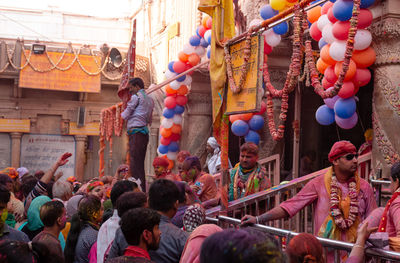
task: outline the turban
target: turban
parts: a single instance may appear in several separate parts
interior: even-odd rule
[[[339,141],[334,144],[331,149],[329,153],[328,158],[331,163],[342,156],[347,154],[349,153],[356,154],[357,151],[356,148],[351,142],[342,140],[344,141]]]
[[[218,148],[220,147],[217,141],[214,137],[209,137],[207,141],[208,146],[209,145],[214,149]]]
[[[67,178],[67,181],[71,183],[72,183],[76,182],[76,178],[73,176],[71,176]]]
[[[156,157],[155,159],[154,157],[153,163],[153,167],[157,166],[168,167],[169,165],[169,163],[167,159],[162,157]]]
[[[104,184],[103,182],[96,180],[97,181],[93,181],[92,184],[91,182],[87,188],[88,192],[92,191],[92,190],[98,186],[103,186]]]
[[[16,169],[13,167],[8,167],[6,168],[0,172],[7,175],[12,179],[16,179],[14,178],[18,177],[18,173]]]
[[[29,172],[27,168],[25,167],[19,167],[17,170],[19,178],[23,177],[23,176]]]
[[[186,158],[190,156],[190,153],[187,151],[183,150],[179,152],[177,156],[177,161],[181,163],[183,163]]]

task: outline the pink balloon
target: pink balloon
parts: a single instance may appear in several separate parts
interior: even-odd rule
[[[327,2],[322,6],[321,11],[321,15],[327,14],[329,9],[329,8],[333,6],[333,3],[329,1]]]
[[[322,37],[322,33],[319,29],[317,23],[318,22],[315,22],[311,25],[310,30],[310,35],[314,40],[319,41]]]
[[[334,106],[336,102],[340,97],[336,95],[337,96],[335,96],[331,98],[324,99],[324,102],[329,108],[334,109]],[[333,89],[333,87],[331,87],[326,90],[329,91]]]
[[[370,82],[371,78],[371,74],[369,70],[368,69],[358,68],[357,69],[355,75],[353,78],[353,81],[356,86],[361,87],[366,85]]]
[[[269,46],[264,40],[264,54],[268,55],[269,54],[271,53],[273,49],[271,48],[273,47]]]
[[[360,9],[360,12],[358,18],[358,29],[364,29],[371,25],[373,18],[372,12],[368,9]]]
[[[263,100],[261,103],[261,107],[259,112],[253,114],[256,115],[261,115],[265,113],[266,109],[266,104]]]
[[[186,64],[183,62],[179,60],[177,61],[175,61],[173,65],[173,69],[176,73],[180,73],[184,72],[186,68]]]
[[[333,24],[332,33],[335,38],[339,40],[347,40],[350,27],[350,22],[348,21],[339,21]]]
[[[341,98],[346,99],[351,97],[355,94],[354,93],[355,88],[353,82],[349,81],[345,81],[342,86],[339,92],[338,91],[338,96]]]
[[[178,95],[176,98],[176,104],[181,105],[179,106],[184,106],[187,102],[188,99],[187,98],[185,95]]]
[[[176,104],[177,104],[176,101],[175,97],[173,96],[167,96],[164,100],[164,104],[166,108],[170,109],[175,108]]]
[[[328,81],[327,80],[325,77],[322,79],[322,85],[325,90],[333,86],[335,84]]]
[[[335,114],[335,119],[336,123],[340,128],[345,129],[350,129],[354,127],[357,124],[358,120],[358,116],[356,111],[350,118],[345,119],[341,118],[336,115]]]
[[[328,10],[328,14],[327,12],[328,18],[331,22],[332,23],[336,23],[334,22],[339,21],[334,17],[333,13],[333,9],[331,6]]]
[[[335,73],[334,66],[335,65],[333,65],[329,66],[326,70],[325,69],[324,76],[328,82],[333,83],[335,83],[336,82],[338,78]]]

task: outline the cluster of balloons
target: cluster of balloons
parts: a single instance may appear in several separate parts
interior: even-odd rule
[[[252,142],[258,145],[260,140],[260,137],[257,131],[263,128],[264,124],[264,119],[262,115],[266,112],[266,106],[265,102],[262,102],[260,111],[256,113],[247,113],[231,115],[229,117],[230,122],[232,123],[231,128],[232,133],[237,136],[244,136],[246,142]]]
[[[179,140],[181,136],[182,128],[182,115],[185,109],[184,107],[188,100],[187,96],[192,80],[191,73],[192,75],[193,71],[185,75],[165,86],[164,90],[166,95],[160,129],[160,138],[158,150],[158,155],[166,158],[169,162],[169,169],[173,168],[179,149]],[[196,35],[191,36],[188,43],[185,44],[182,50],[178,54],[178,60],[169,62],[165,75],[167,79],[172,78],[196,65],[200,63],[202,57],[207,53],[207,57],[210,58],[211,31],[212,21],[211,17],[207,16],[202,19],[202,24],[196,29]]]
[[[319,107],[316,112],[316,121],[322,125],[329,125],[336,121],[336,124],[343,129],[352,129],[357,123],[358,119],[356,111],[356,107],[355,96],[360,87],[367,85],[371,79],[371,72],[366,68],[370,66],[375,62],[376,54],[374,50],[371,46],[372,36],[367,28],[372,22],[373,17],[371,11],[367,8],[371,6],[375,0],[361,0],[360,12],[358,18],[358,22],[357,31],[354,40],[354,51],[342,86],[337,96],[330,98],[324,100],[325,104]],[[332,89],[341,71],[346,49],[346,44],[350,27],[350,20],[352,16],[353,5],[353,1],[345,0],[331,0],[320,6],[315,7],[307,12],[307,18],[310,24],[310,36],[319,43],[320,57],[317,61],[316,65],[319,72],[324,75],[322,80],[322,84],[325,89]]]

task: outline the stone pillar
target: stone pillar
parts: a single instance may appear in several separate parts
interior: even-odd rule
[[[12,158],[11,159],[11,165],[16,168],[20,167],[20,163],[21,145],[21,141],[22,133],[18,132],[14,132],[10,134],[12,142],[11,153]]]
[[[75,135],[76,147],[76,152],[75,171],[75,177],[76,177],[78,181],[82,181],[84,177],[84,170],[86,161],[85,152],[85,144],[87,140],[87,136],[85,135]]]

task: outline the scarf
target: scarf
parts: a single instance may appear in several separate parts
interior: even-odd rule
[[[256,167],[252,169],[245,169],[241,167],[240,163],[239,163],[235,165],[234,169],[236,169],[236,172],[234,176],[233,188],[233,192],[234,200],[236,200],[239,198],[244,197],[242,196],[238,197],[238,184],[239,180],[244,179],[241,181],[246,181],[245,186],[245,191],[244,196],[246,196],[250,195],[259,191],[259,188],[261,179],[259,175],[261,171],[261,166],[257,163]]]
[[[392,203],[400,194],[400,188],[396,190],[396,191],[392,196],[385,207],[382,217],[379,224],[378,231],[379,232],[386,232],[387,222],[388,215],[389,209]]]
[[[125,249],[124,256],[132,257],[136,257],[145,258],[150,260],[150,257],[147,251],[139,247],[135,246],[129,246]]]

